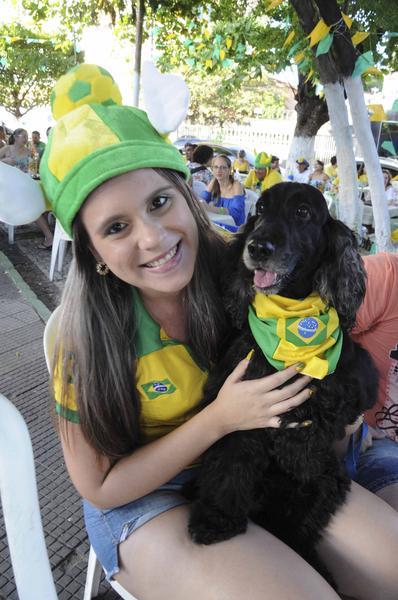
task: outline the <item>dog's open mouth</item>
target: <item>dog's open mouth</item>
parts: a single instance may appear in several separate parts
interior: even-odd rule
[[[254,269],[254,275],[253,282],[255,287],[260,291],[265,291],[272,288],[278,287],[282,281],[285,276],[273,271],[264,270],[260,269]]]

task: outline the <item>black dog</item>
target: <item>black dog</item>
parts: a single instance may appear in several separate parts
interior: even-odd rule
[[[227,307],[238,332],[209,378],[204,403],[210,403],[214,399],[227,376],[250,351],[254,350],[244,379],[256,379],[275,372],[256,342],[248,325],[248,307],[256,293],[301,299],[316,291],[328,307],[334,307],[339,317],[343,339],[341,353],[334,373],[322,379],[313,379],[314,394],[302,405],[282,415],[280,428],[269,428],[238,432],[225,436],[205,453],[201,472],[196,483],[189,524],[190,535],[195,542],[206,544],[228,539],[246,530],[248,518],[282,539],[308,561],[330,581],[330,577],[316,554],[315,547],[331,517],[343,502],[350,487],[350,482],[332,448],[333,442],[343,437],[346,425],[353,423],[362,412],[374,404],[377,393],[377,373],[370,356],[347,335],[365,294],[365,275],[354,234],[341,222],[330,217],[323,195],[312,186],[292,183],[281,183],[264,192],[257,203],[256,212],[232,243],[227,260],[226,291]],[[299,427],[288,426],[299,422]]]

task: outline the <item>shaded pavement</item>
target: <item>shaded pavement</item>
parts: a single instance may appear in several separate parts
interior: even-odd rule
[[[42,237],[34,226],[16,227],[15,244],[10,246],[4,229],[0,223],[0,392],[9,398],[21,413],[29,429],[33,447],[40,506],[47,547],[59,600],[82,599],[83,595],[89,547],[82,519],[81,501],[73,487],[66,472],[59,441],[52,422],[51,403],[48,385],[48,374],[44,357],[42,341],[45,323],[53,309],[57,306],[65,279],[64,275],[57,274],[54,282],[49,282],[48,275],[51,252],[37,249]],[[3,517],[0,509],[0,600],[18,600],[9,555]],[[103,579],[98,597],[107,600],[116,600],[118,596]],[[70,249],[65,261],[64,274],[70,261]]]

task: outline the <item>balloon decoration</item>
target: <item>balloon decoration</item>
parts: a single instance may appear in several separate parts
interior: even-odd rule
[[[36,220],[45,210],[45,201],[42,189],[39,182],[32,179],[29,175],[24,173],[16,167],[8,165],[0,161],[0,220],[8,224],[16,226],[30,223]]]

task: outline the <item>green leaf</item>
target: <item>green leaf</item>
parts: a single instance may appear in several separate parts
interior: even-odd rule
[[[325,37],[320,40],[317,47],[316,56],[319,56],[328,52],[333,42],[333,32],[332,34],[328,33]]]

